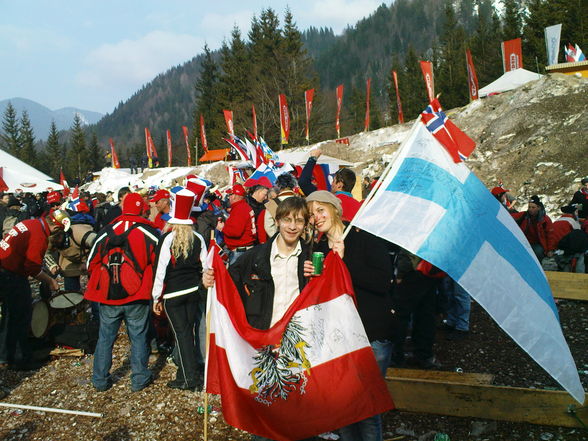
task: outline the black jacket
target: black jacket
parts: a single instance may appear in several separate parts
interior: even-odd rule
[[[259,329],[268,329],[271,323],[273,308],[274,292],[275,286],[272,278],[270,261],[271,247],[277,236],[276,234],[271,240],[248,251],[240,257],[229,268],[229,272],[240,294],[245,310],[247,319],[250,325]],[[308,282],[304,275],[304,261],[309,259],[309,246],[301,241],[302,251],[298,258],[298,275],[300,292]]]

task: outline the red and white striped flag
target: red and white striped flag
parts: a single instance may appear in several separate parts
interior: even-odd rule
[[[215,286],[209,296],[210,336],[210,348],[207,361],[207,392],[221,395],[223,416],[230,425],[257,435],[277,440],[298,440],[339,428],[394,408],[391,398],[379,369],[355,306],[350,276],[339,255],[330,252],[325,261],[323,274],[311,280],[280,320],[268,330],[259,330],[248,325],[242,302],[234,284],[219,256],[215,253],[213,263],[215,275]]]

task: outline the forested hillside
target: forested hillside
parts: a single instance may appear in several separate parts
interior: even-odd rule
[[[275,150],[280,148],[278,95],[282,93],[287,97],[291,121],[290,145],[304,144],[305,116],[304,90],[315,88],[315,93],[310,128],[310,142],[335,138],[336,87],[342,83],[344,91],[341,119],[341,137],[363,131],[366,108],[366,80],[371,79],[370,129],[397,123],[396,93],[391,78],[391,70],[397,70],[405,120],[413,119],[428,104],[418,60],[430,60],[434,66],[435,88],[445,109],[461,106],[468,102],[465,50],[470,48],[481,88],[502,74],[500,42],[522,36],[525,69],[543,71],[546,58],[543,28],[553,24],[562,23],[561,44],[573,43],[588,49],[588,9],[583,0],[502,0],[498,11],[493,0],[397,0],[390,4],[383,4],[365,18],[336,36],[329,28],[311,28],[301,32],[291,11],[263,10],[252,19],[249,29],[234,29],[220,50],[211,52],[206,46],[202,54],[161,74],[106,116],[95,126],[85,129],[86,145],[92,146],[92,151],[106,152],[109,138],[113,138],[123,166],[127,165],[129,156],[141,157],[144,147],[144,127],[150,129],[161,157],[165,151],[164,136],[167,129],[171,129],[175,164],[183,163],[186,155],[181,125],[189,126],[192,146],[200,139],[200,117],[204,118],[209,148],[225,147],[222,138],[226,133],[222,109],[234,111],[235,130],[239,136],[252,129],[252,106],[255,106],[259,132]],[[0,147],[20,155],[36,158],[36,165],[44,171],[54,174],[55,164],[63,164],[70,176],[79,174],[79,155],[93,156],[85,147],[80,150],[78,135],[76,160],[72,160],[73,137],[51,137],[52,152],[67,152],[49,161],[43,151],[35,156],[29,145],[35,134],[20,136],[18,132],[18,116],[4,114]],[[28,119],[23,116],[25,130]]]

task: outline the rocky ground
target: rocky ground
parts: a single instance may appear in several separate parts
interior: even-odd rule
[[[141,392],[131,393],[129,381],[128,340],[122,331],[115,347],[113,371],[116,381],[113,388],[106,392],[96,392],[90,384],[92,356],[53,359],[38,371],[18,372],[0,369],[0,389],[4,395],[3,402],[103,413],[102,418],[10,409],[0,410],[0,440],[129,440],[203,440],[203,416],[198,413],[198,407],[204,405],[204,394],[168,389],[166,383],[174,374],[176,368],[166,363],[166,355],[151,355],[150,366],[156,376],[155,383]],[[503,333],[479,306],[474,305],[471,318],[472,333],[465,341],[449,342],[442,331],[438,331],[436,350],[445,371],[459,368],[465,372],[490,373],[496,375],[494,384],[534,388],[559,389],[558,385]],[[447,433],[452,441],[475,440],[588,440],[588,434],[585,430],[466,418],[451,417],[391,411],[384,415],[385,440],[432,441],[436,433]],[[583,302],[566,301],[560,303],[559,308],[563,329],[586,388],[588,379],[584,372],[588,366],[588,306]],[[212,441],[248,440],[248,435],[227,425],[224,421],[218,397],[211,396],[209,402],[212,407],[208,428],[208,439]]]

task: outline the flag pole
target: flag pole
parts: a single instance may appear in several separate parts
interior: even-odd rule
[[[209,359],[210,331],[210,310],[212,291],[212,287],[209,287],[207,291],[206,313],[206,327],[205,350],[205,367],[203,391],[204,393],[204,406],[203,417],[204,415],[203,427],[204,431],[203,436],[203,441],[208,441],[208,400],[207,383]],[[210,233],[210,244],[214,247],[214,229]]]
[[[366,207],[371,201],[376,192],[380,187],[382,182],[384,182],[390,172],[392,167],[396,163],[396,158],[388,163],[377,184],[373,186],[366,198],[355,215],[351,220],[345,229],[340,240],[344,240],[353,226],[355,220],[364,212]],[[410,132],[396,152],[398,157],[399,152],[406,146],[408,140],[417,126],[421,119],[419,115],[412,127]]]

